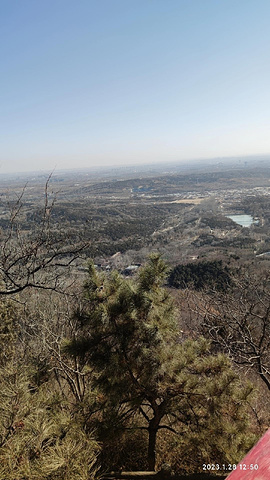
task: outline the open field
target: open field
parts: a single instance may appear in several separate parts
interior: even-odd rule
[[[171,203],[178,203],[187,204],[196,205],[200,204],[204,199],[205,201],[205,197],[203,198],[193,198],[195,199],[188,198],[179,200],[175,200]]]

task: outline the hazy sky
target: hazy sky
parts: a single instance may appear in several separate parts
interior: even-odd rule
[[[0,0],[0,172],[123,164],[222,156],[270,153],[270,0]]]

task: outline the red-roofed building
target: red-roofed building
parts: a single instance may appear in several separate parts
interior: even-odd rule
[[[249,452],[237,466],[236,470],[230,473],[226,480],[270,480],[270,428],[257,443]]]

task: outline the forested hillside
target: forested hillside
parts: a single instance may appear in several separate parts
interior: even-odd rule
[[[185,288],[190,287],[196,290],[209,289],[215,289],[220,291],[224,291],[228,289],[232,282],[228,267],[222,267],[222,261],[216,261],[191,263],[184,265],[179,265],[173,268],[169,275],[168,282],[169,286],[177,288]]]
[[[129,470],[159,470],[165,462],[177,474],[202,473],[206,464],[235,465],[269,424],[269,315],[270,307],[268,265],[266,257],[254,257],[246,238],[253,242],[261,234],[260,246],[265,240],[266,224],[243,229],[226,217],[209,210],[208,200],[198,203],[172,203],[167,199],[160,205],[142,198],[132,204],[101,202],[84,209],[83,201],[65,204],[53,194],[48,180],[42,200],[31,210],[27,191],[17,194],[11,203],[2,199],[3,218],[0,262],[1,274],[0,301],[0,385],[0,479],[11,480],[17,479],[31,480],[90,479],[112,471]],[[187,249],[180,256],[175,248],[179,238]],[[218,238],[223,247],[214,253],[212,245]],[[126,250],[128,242],[138,242],[137,249]],[[233,242],[242,242],[245,248],[232,248]],[[225,254],[225,242],[231,245]],[[219,473],[229,474],[229,468]]]

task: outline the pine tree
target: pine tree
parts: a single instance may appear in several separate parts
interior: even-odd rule
[[[198,452],[201,446],[201,457],[208,460],[213,453],[215,461],[236,461],[246,449],[249,438],[246,434],[245,403],[251,393],[252,387],[241,388],[238,380],[230,365],[228,358],[223,355],[215,356],[211,354],[209,343],[202,338],[196,341],[190,340],[181,343],[173,303],[167,289],[163,287],[167,272],[167,267],[158,255],[152,255],[145,267],[141,269],[136,281],[126,280],[114,272],[109,276],[98,274],[91,264],[89,268],[89,275],[84,290],[84,307],[76,313],[81,325],[81,333],[65,345],[64,349],[71,355],[79,355],[85,359],[94,370],[96,384],[103,395],[103,421],[109,420],[115,426],[144,429],[148,434],[148,448],[147,457],[149,469],[154,471],[156,464],[157,435],[166,430],[182,440],[182,450],[188,452],[191,447],[195,445]]]
[[[18,309],[8,302],[0,302],[0,480],[70,480],[88,480],[94,477],[97,470],[97,459],[99,448],[92,432],[85,433],[82,423],[63,396],[55,391],[55,385],[52,379],[39,384],[34,382],[35,373],[30,365],[25,362],[26,358],[20,355],[18,338],[20,333],[15,328],[19,315]]]

